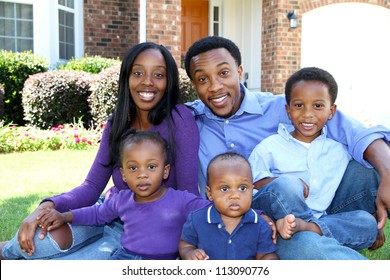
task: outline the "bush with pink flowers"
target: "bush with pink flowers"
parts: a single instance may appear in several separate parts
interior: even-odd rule
[[[48,150],[70,149],[75,150],[84,150],[92,147],[96,147],[99,144],[104,126],[102,127],[91,129],[85,129],[81,121],[79,121],[78,123],[59,125],[48,130],[44,130],[30,126],[25,126],[5,125],[0,122],[0,153],[19,152],[29,151]]]

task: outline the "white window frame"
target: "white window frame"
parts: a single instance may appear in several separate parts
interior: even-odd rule
[[[209,2],[209,35],[217,35],[222,36],[222,5],[221,0],[212,0],[210,1]],[[215,20],[214,15],[214,8],[217,7],[218,7],[218,21]],[[214,24],[217,23],[218,25],[218,34],[215,34],[214,29]]]
[[[50,63],[51,68],[55,68],[58,63],[65,63],[67,60],[59,60],[59,41],[58,12],[59,6],[57,0],[1,0],[5,2],[33,5],[33,24],[34,28],[33,32],[34,48],[34,53],[40,56],[47,58]],[[79,58],[84,56],[84,23],[83,0],[74,0],[75,30],[75,58]],[[62,9],[65,6],[61,6]]]
[[[34,26],[34,22],[33,18],[31,19],[25,20],[20,18],[16,18],[16,15],[14,15],[13,21],[14,19],[14,24],[18,21],[26,21],[31,22]],[[14,4],[31,5],[29,6],[34,7],[30,4],[26,3],[10,2],[6,1],[2,1],[0,2],[5,2]],[[22,39],[24,38],[20,37],[19,37],[14,34],[14,36],[12,36],[13,40],[17,40],[18,38]],[[18,51],[18,46],[17,44],[15,45],[16,49],[11,50],[13,51]],[[34,34],[32,34],[32,43],[34,44]],[[32,46],[32,52],[34,48],[34,46],[33,44]],[[31,38],[29,37],[27,37],[23,39]]]

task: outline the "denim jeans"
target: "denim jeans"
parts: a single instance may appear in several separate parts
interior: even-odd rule
[[[375,170],[365,168],[353,160],[349,165],[334,199],[328,209],[329,215],[317,219],[312,215],[303,198],[303,188],[300,179],[289,176],[281,176],[265,186],[254,195],[252,205],[254,209],[261,209],[274,220],[281,218],[288,214],[292,213],[305,220],[315,222],[322,230],[323,236],[310,232],[301,232],[294,234],[292,238],[287,240],[278,239],[278,254],[281,259],[365,259],[353,249],[359,250],[371,246],[376,239],[377,229],[376,221],[370,213],[375,212],[375,198],[379,181],[379,177]]]
[[[62,259],[83,260],[108,259],[115,250],[121,247],[120,242],[120,236],[123,231],[123,227],[119,222],[114,222],[103,227],[93,227],[75,226],[71,228],[74,236],[74,241],[70,249],[65,250],[61,250],[51,238],[49,233],[42,241],[37,238],[38,229],[34,239],[36,251],[31,257],[21,251],[16,234],[14,238],[4,246],[2,253],[4,258],[9,259]],[[351,161],[331,205],[326,212],[333,214],[362,209],[372,213],[376,210],[375,203],[375,199],[379,182],[379,177],[375,170],[365,168],[356,162]],[[336,239],[310,232],[300,232],[295,234],[288,240],[278,239],[278,254],[281,259],[348,259],[352,260],[365,258],[355,250],[340,244]],[[252,207],[256,209],[263,209],[270,217],[270,211],[265,209],[267,205],[271,207],[272,203],[261,201],[259,191],[253,198]],[[297,184],[296,180],[291,186]],[[290,187],[290,182],[286,184]]]
[[[122,248],[120,248],[113,252],[109,259],[112,260],[146,260],[142,256],[130,254],[124,249]]]
[[[36,259],[77,260],[102,260],[109,259],[112,253],[117,249],[121,247],[120,242],[120,236],[123,231],[123,226],[121,223],[114,221],[110,225],[102,226],[71,226],[71,230],[73,235],[73,244],[69,249],[61,250],[54,240],[51,238],[50,233],[41,241],[38,237],[39,228],[37,230],[34,238],[34,242],[36,250],[34,254],[30,256],[26,253],[22,252],[18,243],[17,235],[5,245],[2,251],[3,257],[7,259],[24,259],[31,260]]]

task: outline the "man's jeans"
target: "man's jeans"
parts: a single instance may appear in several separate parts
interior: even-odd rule
[[[254,209],[262,209],[268,215],[275,220],[282,218],[291,213],[306,221],[316,223],[322,230],[323,236],[307,231],[295,233],[291,239],[285,240],[278,237],[278,254],[281,259],[365,259],[356,250],[370,247],[376,239],[377,231],[377,223],[371,213],[376,212],[375,199],[379,182],[379,176],[375,170],[365,168],[355,161],[351,161],[340,185],[335,197],[327,211],[329,215],[316,219],[307,206],[303,198],[303,187],[300,179],[289,176],[281,176],[265,186],[254,195],[252,205]]]

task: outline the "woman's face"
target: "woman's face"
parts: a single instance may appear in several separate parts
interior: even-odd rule
[[[164,58],[160,51],[156,49],[147,49],[138,55],[134,62],[133,66],[130,73],[129,80],[130,93],[136,105],[138,111],[150,111],[158,104],[163,97],[165,93],[167,85],[167,70]]]

